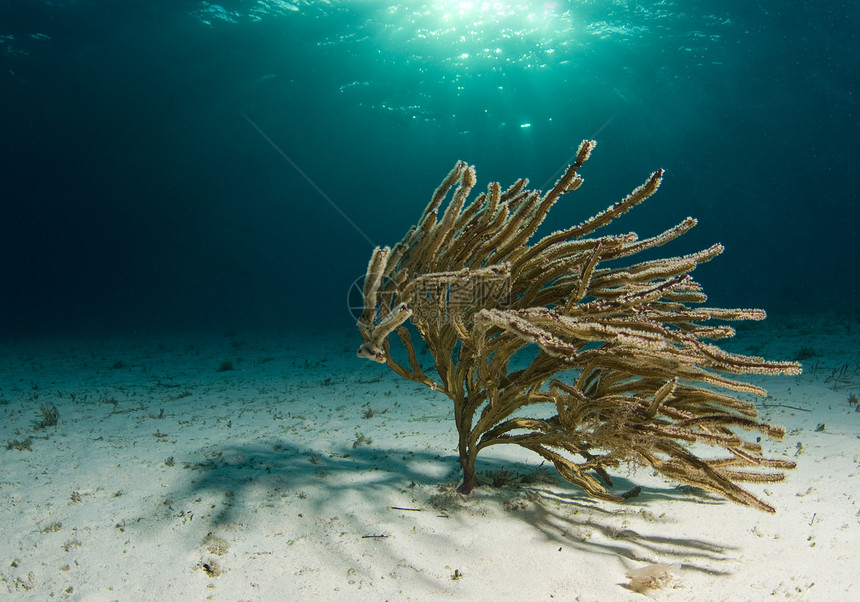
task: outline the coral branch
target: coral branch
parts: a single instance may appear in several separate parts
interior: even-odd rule
[[[708,489],[734,502],[770,512],[774,510],[736,483],[778,481],[793,462],[762,457],[759,443],[742,438],[745,431],[781,439],[785,430],[759,421],[754,404],[733,397],[732,392],[765,395],[760,387],[726,376],[744,374],[799,374],[801,365],[726,352],[707,340],[733,337],[734,329],[707,321],[763,320],[763,310],[690,307],[707,299],[690,273],[723,252],[719,244],[689,255],[619,265],[622,260],[667,244],[691,230],[697,221],[689,217],[658,235],[640,240],[635,233],[592,237],[597,231],[653,195],[664,175],[660,169],[625,198],[577,226],[549,234],[529,244],[554,203],[583,183],[579,172],[596,144],[585,140],[572,164],[548,193],[527,190],[527,180],[518,180],[505,191],[495,182],[469,202],[476,181],[474,169],[459,161],[436,191],[417,223],[394,248],[377,248],[371,256],[364,285],[364,311],[357,324],[364,340],[357,355],[385,364],[401,376],[445,393],[453,402],[464,481],[459,490],[467,494],[477,485],[475,462],[479,450],[498,444],[518,444],[552,463],[560,474],[595,498],[622,503],[635,493],[610,493],[609,471],[623,463],[647,465],[671,479]],[[409,330],[414,326],[434,358],[438,381],[429,377],[419,362]],[[692,445],[728,451],[728,458],[707,459],[694,454]],[[395,332],[406,352],[406,360],[396,361],[388,339]],[[531,413],[534,406],[557,412],[548,418],[547,411]]]

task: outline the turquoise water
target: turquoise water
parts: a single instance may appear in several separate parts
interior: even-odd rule
[[[765,308],[773,312],[857,312],[857,153],[860,7],[855,3],[762,2],[291,2],[271,1],[122,3],[95,1],[6,3],[0,10],[0,111],[4,141],[0,166],[5,214],[0,226],[0,250],[4,258],[0,319],[7,332],[259,326],[350,325],[347,297],[350,284],[363,273],[372,246],[395,243],[417,218],[439,181],[459,158],[477,166],[479,185],[528,177],[534,187],[550,186],[585,137],[599,142],[584,171],[586,185],[554,208],[547,228],[577,223],[625,195],[660,166],[668,171],[660,192],[616,226],[654,235],[692,214],[700,226],[663,252],[676,255],[723,241],[728,251],[695,274],[717,305]]]

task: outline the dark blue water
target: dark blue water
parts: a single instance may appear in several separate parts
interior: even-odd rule
[[[728,251],[695,273],[715,304],[783,312],[858,311],[858,109],[860,4],[787,0],[716,2],[364,2],[196,1],[18,1],[0,3],[0,179],[2,185],[0,325],[5,333],[345,325],[353,321],[346,304],[349,285],[363,273],[373,244],[394,244],[417,218],[433,190],[458,158],[477,166],[479,185],[528,177],[534,187],[550,185],[583,138],[597,138],[598,148],[583,171],[587,184],[554,208],[548,227],[569,226],[622,197],[660,166],[668,171],[659,194],[612,227],[654,235],[692,214],[701,226],[662,252],[679,254],[723,241]]]

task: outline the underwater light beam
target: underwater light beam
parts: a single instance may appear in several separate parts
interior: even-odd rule
[[[330,204],[352,228],[374,248],[377,246],[373,241],[344,210],[327,195],[315,182],[252,120],[243,112],[241,114],[256,131],[288,162],[299,175],[315,189],[318,194]]]

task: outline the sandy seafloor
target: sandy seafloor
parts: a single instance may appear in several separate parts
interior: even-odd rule
[[[0,458],[0,598],[89,600],[647,600],[625,587],[627,570],[658,562],[672,565],[670,580],[649,596],[669,600],[860,600],[857,559],[860,555],[860,414],[848,399],[860,386],[859,322],[856,317],[795,317],[744,326],[729,348],[780,360],[805,356],[803,376],[748,378],[767,387],[771,395],[760,402],[764,418],[787,427],[786,439],[765,444],[772,454],[799,462],[785,482],[749,487],[779,511],[771,515],[725,502],[708,493],[677,486],[645,470],[615,475],[618,491],[643,484],[644,494],[620,506],[594,501],[547,470],[539,470],[537,457],[504,445],[484,453],[478,469],[485,473],[505,468],[533,477],[481,488],[466,499],[450,491],[459,478],[449,400],[354,356],[358,333],[236,333],[4,341],[0,347]],[[57,407],[58,425],[38,428],[41,405]]]

